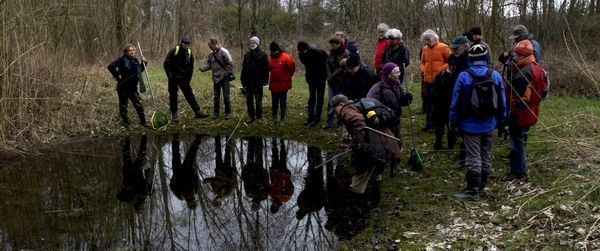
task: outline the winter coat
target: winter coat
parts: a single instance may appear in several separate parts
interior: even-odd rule
[[[423,82],[430,84],[434,82],[435,76],[447,66],[447,60],[451,52],[447,44],[440,42],[436,42],[433,47],[425,46],[423,48],[420,63],[420,69],[424,77]]]
[[[268,60],[270,73],[271,71],[269,82],[269,90],[272,92],[286,92],[292,88],[292,77],[295,71],[295,63],[292,57],[288,53],[282,52],[276,57],[271,55]]]
[[[400,90],[399,85],[395,84],[391,85],[382,81],[380,81],[371,87],[367,95],[367,97],[375,99],[379,101],[386,106],[391,109],[395,112],[398,119],[402,113],[402,106],[406,106],[408,103],[408,94]]]
[[[381,38],[377,40],[376,47],[374,62],[374,65],[377,73],[381,71],[383,66],[382,62],[382,58],[386,47],[387,47],[388,43],[388,39],[386,38]]]
[[[502,122],[506,115],[506,107],[501,117],[495,116],[490,116],[486,118],[480,119],[475,118],[467,112],[467,105],[469,105],[473,79],[469,73],[464,71],[459,73],[458,77],[455,84],[452,96],[450,108],[449,119],[450,123],[457,125],[462,131],[469,133],[487,133],[493,131],[496,127],[498,122]],[[504,91],[504,87],[501,76],[497,71],[493,71],[492,78],[497,86],[500,90],[502,98],[502,104],[506,104],[506,97]],[[480,61],[485,64],[474,64],[470,62],[470,68],[479,76],[484,75],[488,69],[487,65],[487,61]]]
[[[371,87],[376,83],[380,81],[379,76],[374,73],[366,64],[361,64],[358,71],[356,73],[352,74],[346,71],[342,75],[342,83],[340,87],[341,93],[347,96],[349,100],[357,100],[366,96]]]
[[[252,49],[245,53],[243,60],[242,70],[240,78],[242,85],[247,86],[262,86],[268,83],[269,73],[268,58],[267,54],[257,47],[256,49]]]
[[[340,73],[342,70],[340,66],[340,62],[343,58],[347,58],[350,54],[348,50],[347,51],[343,45],[337,51],[331,51],[327,60],[327,81],[329,85],[334,86],[339,86],[341,83],[341,75]]]
[[[107,68],[108,70],[118,83],[117,84],[117,89],[122,90],[136,91],[138,83],[142,80],[140,75],[145,69],[144,63],[142,65],[137,58],[126,55],[118,58],[109,64]]]
[[[381,65],[384,65],[389,62],[396,63],[394,64],[398,65],[401,71],[400,82],[402,83],[404,80],[405,71],[405,67],[408,67],[410,63],[409,52],[408,48],[402,43],[398,44],[400,45],[395,46],[389,45],[385,47],[384,53],[381,60]]]
[[[229,52],[224,48],[218,48],[213,51],[207,55],[206,62],[200,69],[203,72],[210,70],[212,70],[212,79],[214,83],[218,83],[230,74],[233,74],[233,62]],[[220,62],[223,66],[222,68],[219,62]]]
[[[468,50],[465,50],[462,54],[458,56],[456,66],[456,73],[459,74],[470,67],[469,64]]]
[[[354,41],[348,41],[346,38],[344,45],[345,43],[346,49],[350,52],[348,53],[359,54],[359,50],[358,47]]]
[[[433,83],[432,99],[433,103],[431,114],[433,123],[437,125],[446,125],[449,121],[448,122],[449,113],[449,109],[456,79],[458,75],[447,71],[443,69],[436,77]]]
[[[175,54],[176,48],[172,48],[168,53],[163,64],[164,69],[166,74],[169,79],[178,79],[188,81],[192,79],[194,67],[194,60],[193,53],[191,56],[188,51],[180,48],[176,56]]]
[[[534,55],[520,61],[513,67],[512,76],[512,83],[509,90],[507,90],[510,104],[510,114],[509,116],[511,125],[515,125],[521,127],[529,127],[535,125],[538,119],[540,102],[542,99],[540,90],[535,90],[535,86],[545,85],[545,75],[542,68],[535,61]]]
[[[310,46],[306,53],[301,53],[299,56],[300,61],[304,66],[306,71],[305,78],[308,83],[319,82],[326,80],[327,76],[327,62],[328,56],[324,49],[317,48]]]

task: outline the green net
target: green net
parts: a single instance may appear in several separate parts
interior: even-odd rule
[[[411,164],[411,169],[414,171],[419,172],[423,171],[423,163],[420,152],[416,149],[412,149],[410,153],[410,156],[408,162],[410,166]]]
[[[168,123],[168,116],[164,113],[159,110],[157,110],[152,113],[151,121],[152,127],[152,128],[156,130],[159,130],[164,128]]]

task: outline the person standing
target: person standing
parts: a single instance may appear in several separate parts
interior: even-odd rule
[[[493,57],[492,50],[489,45],[485,42],[483,40],[482,32],[482,28],[478,26],[473,26],[470,30],[463,34],[470,41],[472,45],[480,44],[485,45],[488,49],[489,66],[490,67],[492,67],[492,60],[491,60]]]
[[[468,54],[470,46],[470,41],[464,36],[460,35],[453,38],[453,40],[449,47],[454,55],[457,56],[456,71],[456,76],[469,68],[469,56]],[[463,168],[465,165],[466,152],[465,150],[464,139],[460,144],[459,149],[459,153],[457,157],[455,162],[449,167],[454,169]]]
[[[326,52],[322,49],[311,46],[306,41],[300,41],[297,46],[300,60],[305,67],[305,78],[309,88],[308,111],[308,117],[304,125],[311,127],[317,125],[320,121],[323,107],[325,87],[327,76],[327,62],[328,56]]]
[[[248,118],[245,122],[249,124],[255,121],[262,121],[262,110],[263,88],[268,82],[269,74],[269,70],[267,54],[260,49],[260,39],[255,36],[249,39],[249,51],[244,54],[241,76],[241,82],[245,89]]]
[[[169,51],[164,62],[163,66],[168,79],[169,103],[173,122],[179,122],[179,117],[177,113],[178,109],[178,89],[180,89],[191,108],[195,114],[195,118],[205,118],[209,116],[203,112],[197,102],[192,90],[190,83],[193,74],[194,64],[194,59],[190,47],[192,39],[186,36],[181,39],[180,45],[177,46]]]
[[[327,73],[328,95],[328,109],[327,119],[322,129],[328,129],[333,127],[335,117],[331,109],[330,104],[331,100],[335,95],[340,94],[341,77],[339,73],[342,71],[340,62],[341,63],[342,59],[347,58],[350,54],[350,53],[342,42],[340,38],[334,36],[329,40],[330,48],[330,52],[329,56],[327,60]]]
[[[277,118],[278,109],[281,109],[279,124],[284,126],[285,122],[285,118],[287,107],[287,93],[292,87],[292,77],[295,71],[295,62],[291,56],[283,51],[277,42],[273,41],[270,45],[270,56],[268,60],[270,74],[269,83],[269,90],[271,91],[272,101],[272,121],[271,125],[275,125],[278,123]]]
[[[377,27],[378,34],[379,36],[376,43],[376,48],[374,62],[374,66],[377,74],[379,74],[382,69],[383,65],[381,61],[384,51],[388,44],[388,40],[385,36],[386,32],[388,31],[390,27],[386,24],[384,23],[380,23]]]
[[[540,103],[544,97],[543,93],[547,83],[544,71],[535,60],[532,43],[528,40],[521,40],[512,48],[512,56],[514,63],[511,70],[512,74],[509,93],[509,97],[510,113],[508,123],[510,139],[510,152],[509,156],[510,164],[510,172],[503,179],[503,181],[511,181],[517,179],[527,179],[526,148],[526,139],[529,128],[537,123]]]
[[[345,70],[341,74],[342,81],[340,88],[340,92],[345,95],[351,100],[357,101],[358,100],[365,97],[370,89],[373,85],[381,80],[368,66],[360,61],[360,57],[355,54],[351,54],[348,58],[345,63]]]
[[[449,122],[448,120],[450,103],[452,95],[454,89],[454,85],[458,75],[456,72],[456,64],[457,58],[454,54],[450,54],[447,61],[447,67],[437,75],[432,85],[432,98],[431,119],[434,126],[435,136],[434,150],[439,150],[443,149],[442,144],[442,139],[444,135],[445,128],[447,127]],[[448,129],[447,136],[447,149],[453,149],[456,142],[457,134],[453,131]]]
[[[347,36],[346,35],[343,31],[337,31],[336,33],[335,31],[335,36],[339,38],[349,52],[350,53],[359,55],[359,50],[355,42],[353,41],[349,41]]]
[[[140,121],[140,125],[146,127],[146,120],[143,106],[137,90],[138,82],[140,83],[140,89],[144,92],[145,88],[141,74],[145,69],[146,59],[142,55],[141,59],[142,63],[135,57],[136,49],[132,44],[128,44],[123,47],[123,56],[118,58],[109,64],[107,68],[117,82],[117,91],[119,103],[119,113],[122,119],[122,123],[125,127],[129,127],[130,124],[127,113],[128,100],[131,101],[138,115]]]
[[[169,185],[174,195],[180,200],[185,200],[188,208],[194,210],[197,206],[198,202],[197,198],[200,181],[197,170],[194,165],[201,140],[201,136],[197,133],[182,163],[181,161],[180,142],[177,134],[175,134],[171,143],[172,165],[171,164],[172,174]]]
[[[425,44],[423,47],[420,62],[420,69],[422,73],[423,79],[421,87],[421,94],[423,102],[423,109],[426,115],[425,126],[421,131],[430,131],[434,127],[431,119],[432,97],[432,86],[436,75],[440,72],[447,66],[446,62],[451,52],[447,44],[439,41],[439,35],[430,29],[422,32],[421,39]]]
[[[208,43],[211,52],[207,55],[206,64],[201,67],[200,71],[204,72],[212,69],[213,91],[214,96],[213,101],[214,102],[212,119],[216,119],[219,117],[220,107],[220,102],[221,92],[223,95],[223,101],[225,110],[224,117],[226,120],[230,118],[231,114],[230,89],[230,81],[233,80],[233,61],[227,49],[221,47],[221,46],[217,39],[211,38]]]
[[[462,132],[466,151],[466,167],[467,171],[465,176],[466,186],[462,193],[453,195],[460,200],[478,200],[484,191],[492,165],[493,133],[495,128],[502,125],[506,114],[506,99],[501,75],[488,67],[487,47],[480,44],[469,48],[469,69],[459,74],[453,92],[449,117],[449,126],[453,130]]]
[[[384,65],[391,62],[397,65],[400,69],[401,74],[399,79],[400,83],[404,83],[405,69],[410,64],[409,51],[407,47],[403,43],[403,35],[401,31],[397,29],[393,28],[386,32],[386,36],[388,40],[388,44],[384,51],[381,62],[383,66]]]

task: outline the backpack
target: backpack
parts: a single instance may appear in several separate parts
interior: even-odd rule
[[[180,48],[180,46],[177,46],[175,47],[174,56],[177,56],[179,52]],[[188,60],[191,60],[192,52],[191,54],[191,49],[187,49],[188,55]]]
[[[369,127],[377,129],[390,128],[394,128],[397,124],[397,120],[394,111],[387,107],[377,100],[370,98],[366,97],[362,98],[357,102],[355,104],[361,112],[365,118],[366,123]]]
[[[471,84],[471,92],[468,98],[467,110],[472,117],[479,119],[483,119],[492,116],[496,116],[503,111],[502,96],[501,92],[492,78],[492,70],[489,68],[483,76],[479,76],[471,69],[467,69],[466,72],[472,76],[473,80]]]

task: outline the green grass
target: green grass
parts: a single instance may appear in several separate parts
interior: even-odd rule
[[[367,228],[351,240],[344,242],[340,249],[397,248],[413,250],[429,247],[436,249],[473,249],[493,246],[509,250],[528,249],[548,249],[600,248],[598,228],[600,192],[598,188],[600,157],[600,108],[597,100],[558,96],[552,96],[542,104],[540,123],[531,130],[528,146],[530,183],[518,182],[510,183],[499,181],[507,169],[508,161],[505,157],[508,153],[507,142],[502,139],[496,139],[493,160],[493,176],[490,181],[488,196],[480,201],[467,203],[454,200],[452,194],[460,191],[464,174],[462,170],[450,169],[455,153],[450,151],[432,151],[433,134],[420,131],[425,116],[414,114],[420,107],[420,96],[416,95],[412,114],[406,108],[403,115],[402,130],[404,137],[404,162],[412,146],[409,135],[412,131],[416,137],[414,146],[422,151],[426,170],[422,173],[414,173],[403,169],[395,178],[384,177],[382,203],[372,214]],[[179,99],[182,122],[170,125],[161,134],[188,131],[211,135],[258,136],[269,136],[302,141],[330,150],[340,149],[341,132],[334,130],[323,131],[318,127],[305,129],[302,125],[306,118],[307,86],[302,76],[295,76],[292,90],[288,94],[288,108],[286,126],[269,126],[271,114],[270,93],[266,88],[263,102],[265,121],[245,126],[245,100],[239,90],[239,80],[234,81],[235,88],[230,91],[234,118],[228,120],[196,119],[181,95]],[[204,112],[212,113],[212,82],[209,73],[196,72],[191,85]],[[149,70],[152,87],[156,94],[158,108],[168,114],[167,80],[161,68],[153,67]],[[116,93],[104,105],[95,110],[103,116],[117,116]],[[116,118],[115,123],[107,126],[101,133],[106,134],[121,134],[140,133],[147,129],[137,128],[126,130],[120,129]],[[143,97],[147,109],[152,110],[150,96],[146,93]],[[419,93],[417,84],[408,84],[413,94]]]

